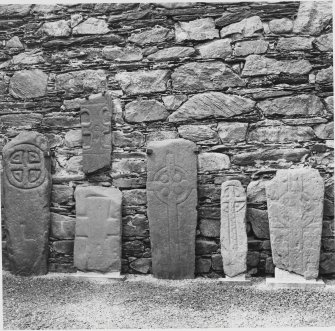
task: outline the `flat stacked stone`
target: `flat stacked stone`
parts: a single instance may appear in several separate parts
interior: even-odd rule
[[[51,191],[50,158],[49,160],[50,152],[47,139],[43,135],[36,132],[22,132],[3,148],[4,174],[4,214],[6,222],[8,255],[10,262],[10,269],[13,274],[25,276],[36,275],[42,275],[47,273],[48,241],[50,218],[50,212],[49,208]]]
[[[148,170],[147,185],[148,215],[150,232],[152,256],[152,270],[155,278],[176,279],[194,278],[195,266],[195,240],[197,220],[197,167],[196,146],[193,142],[182,139],[171,139],[163,141],[155,141],[148,144]]]
[[[316,169],[302,168],[297,169],[283,170],[278,170],[275,178],[266,184],[266,192],[269,218],[270,234],[273,261],[276,267],[285,270],[304,276],[307,279],[314,279],[318,277],[321,240],[323,208],[324,188],[324,183],[319,173]]]
[[[74,251],[74,266],[81,271],[112,272],[121,272],[121,239],[122,219],[121,214],[122,198],[122,194],[120,190],[116,188],[111,188],[88,186],[78,186],[75,192],[76,204],[76,221]]]
[[[221,228],[220,233],[221,251],[224,273],[229,277],[233,277],[246,272],[247,268],[247,253],[248,249],[247,245],[246,216],[246,194],[240,182],[236,180],[228,180],[221,185]]]

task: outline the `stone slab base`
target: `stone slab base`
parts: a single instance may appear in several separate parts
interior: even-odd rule
[[[126,277],[125,275],[121,275],[120,272],[101,273],[95,272],[82,272],[78,271],[75,273],[69,274],[69,276],[74,277],[82,278],[97,279],[107,279],[123,281],[127,278]]]
[[[241,285],[250,285],[251,283],[250,279],[246,279],[245,274],[241,274],[234,277],[230,277],[226,276],[225,278],[218,278],[218,281],[226,283],[234,284],[235,283]]]
[[[303,289],[318,288],[325,286],[324,280],[318,279],[306,280],[303,276],[299,275],[277,268],[275,268],[275,278],[266,278],[266,286],[273,288],[299,288]]]

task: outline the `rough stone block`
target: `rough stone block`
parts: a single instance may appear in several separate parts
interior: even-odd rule
[[[157,26],[153,28],[142,32],[137,33],[133,33],[128,39],[128,41],[129,41],[142,46],[148,44],[154,44],[163,42],[171,39],[174,37],[174,33],[170,30],[166,28],[158,26]]]
[[[197,46],[196,48],[200,54],[201,58],[206,59],[217,58],[224,59],[232,55],[231,39],[227,38],[228,39],[222,39],[213,41]]]
[[[109,32],[110,31],[108,27],[108,25],[105,20],[92,17],[89,17],[88,19],[74,27],[72,30],[72,34],[75,35],[88,35],[105,34]]]
[[[246,194],[240,182],[236,180],[230,180],[223,183],[221,187],[221,228],[220,232],[221,252],[224,272],[228,277],[233,277],[246,272],[247,270],[247,253],[248,251],[246,225]]]
[[[148,94],[154,92],[163,92],[167,90],[166,84],[168,79],[169,73],[167,70],[152,70],[150,71],[122,72],[116,74],[115,78],[120,84],[122,89],[125,93],[130,95],[143,94]]]
[[[174,139],[156,142],[152,142],[148,144],[148,174],[147,179],[148,215],[150,230],[152,254],[153,272],[154,276],[158,278],[179,279],[194,277],[195,259],[195,238],[197,218],[196,203],[197,205],[197,176],[196,147],[194,143],[183,139]]]
[[[332,52],[333,50],[333,33],[330,33],[319,36],[318,38],[316,38],[314,43],[316,47],[319,51],[326,52]]]
[[[266,53],[267,50],[269,45],[269,42],[262,40],[253,40],[249,41],[244,41],[238,42],[235,44],[234,51],[236,56],[246,56],[252,54],[261,54]]]
[[[218,125],[218,132],[220,139],[223,144],[226,143],[232,143],[241,142],[245,141],[248,127],[248,123],[230,122],[219,122]]]
[[[293,28],[293,21],[287,18],[283,18],[281,19],[275,19],[270,21],[269,24],[269,28],[272,33],[277,34],[284,34],[289,33],[291,32]]]
[[[203,239],[197,239],[196,242],[196,248],[195,246],[196,255],[210,255],[214,252],[216,252],[219,247],[219,245],[217,245],[215,241],[211,240]]]
[[[220,90],[226,87],[245,86],[245,82],[226,65],[220,62],[214,61],[216,62],[193,62],[182,65],[174,70],[173,74],[171,76],[173,89],[179,91],[185,91],[190,92],[195,91],[216,90]]]
[[[250,99],[234,95],[229,95],[219,92],[208,92],[206,93],[196,94],[183,104],[179,109],[168,117],[169,122],[173,122],[186,121],[192,119],[219,118],[227,118],[242,114],[252,112],[256,102]]]
[[[182,58],[189,57],[195,54],[195,49],[191,47],[172,47],[168,48],[165,48],[154,53],[149,55],[147,58],[151,60],[157,61],[161,61],[178,60]]]
[[[52,247],[55,252],[59,254],[72,255],[74,250],[74,241],[72,240],[60,240],[52,243]]]
[[[127,216],[123,218],[123,222],[122,235],[125,237],[148,237],[149,235],[148,230],[149,232],[149,226],[148,221],[145,215],[142,215],[138,214],[133,216],[131,215]]]
[[[123,204],[126,205],[145,205],[147,202],[147,194],[146,190],[142,189],[135,189],[131,190],[127,190],[123,192]]]
[[[112,113],[111,104],[111,100],[108,95],[104,96],[100,96],[93,98],[82,104],[80,113],[82,130],[83,150],[83,171],[86,173],[91,173],[105,167],[110,166],[111,154],[111,119]]]
[[[262,33],[263,31],[263,25],[261,20],[259,16],[252,16],[252,17],[244,19],[238,23],[234,23],[225,27],[221,29],[220,34],[221,38],[227,37],[231,37],[234,39],[244,37],[249,37],[255,34],[256,33]]]
[[[198,274],[208,273],[211,267],[211,261],[210,259],[202,258],[196,258],[195,267],[195,273]]]
[[[24,99],[31,98],[35,98],[44,96],[47,92],[48,75],[42,71],[38,69],[34,69],[32,70],[24,70],[15,72],[10,80],[9,89],[9,93],[16,98]]]
[[[58,185],[54,184],[53,186],[52,184],[51,201],[51,202],[60,204],[69,202],[70,201],[73,199],[73,189],[71,186],[65,185]]]
[[[280,38],[277,43],[276,50],[283,51],[307,51],[312,49],[313,48],[312,44],[313,38],[305,37],[290,37],[288,38]]]
[[[201,219],[200,221],[199,228],[201,235],[205,237],[215,238],[219,238],[220,236],[220,223],[218,220],[208,219]]]
[[[76,228],[74,250],[74,264],[76,268],[83,271],[116,272],[121,272],[121,237],[122,221],[121,217],[122,195],[121,191],[116,188],[109,188],[89,186],[78,186],[75,191],[76,205]]]
[[[112,138],[113,146],[118,147],[142,147],[144,143],[145,139],[145,137],[142,133],[138,131],[134,131],[127,133],[125,133],[121,131],[114,131],[112,134]]]
[[[4,5],[1,5],[0,8],[0,17],[4,17],[7,18],[11,16],[23,17],[28,15],[31,9],[32,5],[30,4],[8,4]]]
[[[202,141],[204,144],[206,140],[210,143],[214,144],[218,142],[218,136],[216,131],[214,131],[210,125],[182,125],[178,127],[178,132],[181,137],[192,141],[197,142]]]
[[[199,170],[199,172],[214,171],[218,171],[231,168],[230,167],[230,162],[229,158],[226,154],[218,153],[201,153],[198,158]]]
[[[65,146],[70,148],[83,146],[82,145],[82,134],[81,130],[71,130],[67,132],[66,133],[64,139]]]
[[[76,222],[73,218],[66,216],[54,213],[51,213],[51,221],[50,236],[57,239],[74,239],[75,235],[75,226]]]
[[[316,76],[316,80],[315,80],[317,84],[333,84],[333,68],[332,66],[325,69],[323,69],[317,72]]]
[[[203,18],[187,22],[179,22],[175,24],[175,37],[177,43],[182,42],[186,40],[206,40],[210,39],[219,38],[219,31],[215,28],[215,24],[213,18]]]
[[[320,274],[325,275],[330,274],[334,274],[335,272],[335,253],[333,252],[322,252],[320,258]]]
[[[314,127],[314,131],[316,136],[321,139],[325,139],[330,140],[334,139],[334,122],[330,122],[326,124],[321,124]]]
[[[247,187],[247,199],[248,203],[259,204],[264,203],[266,202],[265,181],[261,180],[257,180],[259,181],[251,181]]]
[[[32,275],[41,275],[47,273],[48,239],[50,220],[50,210],[49,210],[51,187],[50,162],[50,153],[47,139],[38,132],[22,132],[3,147],[3,169],[4,173],[3,178],[3,191],[4,214],[6,222],[8,254],[11,272],[15,274],[27,276]]]
[[[268,214],[266,210],[261,210],[252,208],[248,208],[247,211],[247,221],[251,223],[252,229],[256,237],[262,239],[270,239],[269,226]]]
[[[320,253],[324,189],[324,182],[316,169],[306,168],[297,169],[283,170],[277,171],[276,177],[267,183],[266,191],[270,230],[270,234],[273,260],[276,267],[285,270],[296,273],[303,276],[307,279],[314,279],[318,277],[318,273]]]
[[[162,99],[165,106],[168,110],[172,110],[173,111],[180,107],[187,99],[187,96],[185,95],[169,95],[167,96],[163,96]]]
[[[70,36],[71,32],[69,21],[63,20],[57,20],[59,21],[48,22],[44,23],[41,28],[41,32],[49,36],[54,37],[65,37]]]
[[[259,263],[260,259],[260,253],[255,251],[249,251],[247,254],[247,264],[248,268],[257,267]]]
[[[222,273],[223,269],[223,262],[221,254],[213,254],[211,258],[212,260],[212,269],[216,271],[221,271]]]
[[[107,46],[102,49],[102,55],[105,59],[120,62],[130,62],[141,61],[143,57],[141,49],[136,47],[125,47],[111,46]]]
[[[151,263],[152,265],[151,258],[139,258],[130,263],[130,268],[138,272],[143,274],[147,274],[151,269]]]

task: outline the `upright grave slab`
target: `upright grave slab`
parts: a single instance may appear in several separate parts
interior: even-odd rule
[[[230,180],[223,183],[221,187],[221,228],[220,233],[221,249],[221,253],[223,261],[223,267],[225,275],[229,277],[235,277],[239,275],[244,274],[247,270],[246,260],[248,247],[247,247],[246,214],[246,193],[240,182],[236,180]]]
[[[76,209],[76,222],[74,252],[74,265],[78,270],[87,272],[88,271],[105,273],[110,272],[120,273],[121,269],[121,238],[122,220],[121,216],[122,198],[122,194],[120,190],[116,188],[109,188],[93,186],[80,186],[75,189]]]
[[[3,158],[4,174],[3,178],[4,192],[4,211],[6,223],[8,255],[10,263],[10,269],[13,274],[25,276],[36,275],[42,275],[47,273],[48,241],[50,218],[50,213],[49,209],[51,190],[50,159],[50,152],[47,139],[43,135],[36,132],[22,132],[3,148]]]
[[[303,276],[308,280],[318,278],[321,239],[323,210],[324,188],[324,183],[317,169],[305,168],[300,169],[278,170],[275,178],[266,184],[266,192],[269,218],[270,234],[273,261],[276,267]]]
[[[194,278],[195,266],[195,241],[197,218],[197,149],[195,143],[182,139],[170,139],[163,141],[156,141],[148,144],[148,168],[147,187],[148,215],[151,241],[152,259],[152,270],[154,277],[168,279],[179,279]]]
[[[110,165],[111,155],[111,128],[112,104],[110,96],[107,94],[104,96],[99,96],[88,100],[81,105],[81,111],[80,113],[82,130],[83,152],[83,171],[86,173],[91,173]]]

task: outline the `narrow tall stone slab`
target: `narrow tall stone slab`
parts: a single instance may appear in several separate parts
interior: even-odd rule
[[[195,241],[197,218],[197,159],[196,155],[197,149],[195,143],[182,139],[171,139],[162,141],[149,142],[147,151],[148,155],[147,199],[152,255],[152,269],[154,277],[168,279],[179,279],[194,278],[195,266]]]
[[[246,193],[240,182],[236,180],[230,180],[223,183],[221,187],[221,228],[220,233],[221,249],[221,253],[223,261],[223,265],[224,273],[229,277],[233,277],[246,272],[247,270],[247,238],[246,223],[245,219],[246,215]]]
[[[49,209],[51,190],[50,159],[50,153],[47,138],[36,132],[22,132],[5,146],[3,150],[4,182],[4,212],[6,221],[8,253],[11,272],[14,274],[26,276],[33,275],[42,275],[47,273],[48,240],[50,219],[50,213]]]
[[[83,152],[83,171],[86,173],[91,173],[105,167],[109,166],[111,158],[111,129],[112,103],[110,97],[106,94],[105,96],[101,96],[90,99],[81,105],[81,111],[80,113],[82,130]]]
[[[90,186],[78,186],[75,192],[76,206],[76,222],[74,252],[74,266],[81,271],[91,271],[107,273],[121,271],[121,232],[122,226],[121,217],[122,195],[121,191],[116,188],[110,188]]]
[[[318,275],[322,227],[324,184],[319,172],[315,169],[307,168],[299,168],[301,169],[278,170],[274,179],[266,183],[266,192],[268,209],[270,233],[270,237],[273,261],[276,267],[285,270],[304,276],[307,279],[316,279]]]

